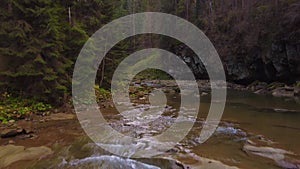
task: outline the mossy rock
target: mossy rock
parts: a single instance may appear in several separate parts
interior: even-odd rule
[[[300,81],[297,81],[294,86],[296,87],[300,87]]]
[[[283,87],[286,85],[283,83],[278,82],[274,82],[270,84],[269,83],[268,88],[269,90],[273,90],[277,88]]]

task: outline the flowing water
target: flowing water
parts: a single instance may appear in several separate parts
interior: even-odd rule
[[[243,91],[228,91],[227,101],[222,121],[216,131],[210,139],[201,145],[199,142],[199,134],[210,105],[210,95],[201,97],[201,103],[199,115],[194,126],[186,138],[179,143],[172,149],[162,155],[157,156],[150,159],[131,159],[121,158],[103,150],[89,139],[84,136],[78,138],[72,145],[56,148],[54,154],[51,158],[39,161],[31,167],[34,168],[125,168],[147,169],[166,168],[206,168],[210,167],[215,168],[224,168],[224,165],[233,166],[240,168],[252,169],[281,168],[295,168],[300,167],[299,157],[300,153],[300,104],[293,99],[277,98],[270,96],[257,95]],[[126,121],[113,110],[106,110],[104,115],[115,129],[125,134],[140,138],[145,138],[159,134],[170,126],[176,118],[176,111],[180,106],[179,94],[174,93],[168,95],[168,106],[165,113],[156,120],[147,124],[142,124],[135,121]],[[254,147],[261,147],[261,146],[280,149],[285,152],[280,154],[272,152],[256,150],[252,152],[244,150],[244,145],[251,145]],[[144,109],[148,109],[149,105],[141,104],[130,113],[138,113],[138,110]]]

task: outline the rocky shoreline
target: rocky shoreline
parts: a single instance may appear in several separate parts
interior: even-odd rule
[[[270,95],[276,97],[280,97],[293,98],[298,101],[300,96],[300,82],[290,85],[283,83],[277,82],[269,83],[256,81],[248,85],[242,85],[234,83],[228,82],[227,83],[227,89],[233,90],[244,91],[252,92],[256,94],[265,95]],[[157,86],[173,88],[176,90],[176,82],[173,80],[145,80],[141,81],[138,81],[134,83],[141,86],[147,86],[147,84],[152,84],[152,86]],[[210,80],[199,80],[197,81],[199,89],[203,93],[204,91],[204,94],[211,91],[211,85],[209,81]]]
[[[0,168],[18,164],[22,164],[24,160],[28,162],[23,164],[33,164],[29,161],[36,161],[43,157],[51,156],[54,152],[53,145],[57,145],[61,147],[69,145],[73,143],[75,138],[83,136],[84,133],[79,124],[74,113],[51,113],[44,116],[40,115],[34,115],[29,119],[9,122],[7,125],[0,124],[0,147],[1,145],[0,161],[5,162],[5,166],[0,166]],[[227,88],[231,90],[236,90],[248,92],[252,92],[257,94],[270,95],[277,97],[292,98],[299,101],[299,86],[293,85],[287,85],[280,83],[276,83],[268,84],[260,82],[256,82],[246,86],[231,83],[227,83]],[[246,140],[245,144],[241,150],[248,154],[259,156],[273,160],[277,163],[278,166],[294,166],[299,167],[299,161],[293,158],[284,159],[280,157],[286,157],[285,154],[289,156],[294,156],[294,154],[277,148],[271,147],[272,143],[263,144],[253,138],[252,140]],[[162,88],[163,91],[170,94],[180,92],[175,82],[171,80],[142,80],[140,81],[136,81],[130,86],[129,91],[131,97],[134,104],[147,104],[147,97],[152,90],[156,88]],[[202,166],[215,166],[215,168],[230,167],[220,162],[211,159],[201,158],[200,161],[203,164],[196,164]],[[211,89],[209,81],[205,80],[197,81],[200,91],[201,96],[209,95]],[[112,99],[107,99],[100,102],[101,107],[106,110],[108,115],[114,112]],[[6,157],[8,151],[17,152],[16,156]],[[124,123],[121,122],[120,126],[125,126],[125,128],[133,127],[124,122]],[[223,132],[222,127],[217,132]],[[11,158],[18,158],[18,160],[11,160]]]

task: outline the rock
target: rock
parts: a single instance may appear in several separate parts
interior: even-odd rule
[[[267,94],[268,92],[268,91],[264,89],[260,89],[254,92],[256,94]]]
[[[0,149],[0,168],[4,168],[7,167],[13,163],[18,161],[29,160],[33,160],[38,159],[51,154],[53,153],[51,149],[47,147],[43,146],[39,147],[33,147],[25,149],[25,147],[23,146],[7,145],[5,146],[1,146]]]
[[[50,117],[51,120],[72,120],[76,118],[75,114],[71,114],[61,113],[57,113],[55,114],[51,114]]]
[[[40,123],[44,123],[45,121],[45,119],[40,119],[39,121]]]
[[[257,147],[250,145],[245,145],[243,148],[244,151],[255,155],[263,157],[268,158],[275,161],[278,166],[285,168],[289,168],[293,169],[300,168],[300,161],[292,158],[288,157],[288,155],[295,155],[294,153],[281,149],[269,147]]]
[[[140,97],[139,100],[146,100],[146,98],[144,97]]]
[[[1,133],[1,138],[5,138],[14,137],[18,135],[19,134],[17,130],[18,129],[4,129]]]
[[[31,134],[35,132],[31,129],[33,128],[27,128],[23,129],[26,134]]]
[[[282,149],[280,149],[269,147],[258,147],[250,145],[246,145],[243,147],[243,151],[256,155],[267,158],[271,159],[275,161],[285,160],[285,155],[293,155],[293,153]]]
[[[247,143],[251,145],[256,145],[256,143],[251,140],[247,139]]]
[[[284,83],[274,82],[270,84],[269,83],[268,88],[269,90],[273,90],[277,88],[283,87],[286,85]]]
[[[29,134],[29,138],[32,139],[34,139],[38,137],[37,135],[33,134]]]
[[[15,141],[11,140],[10,141],[9,139],[8,144],[15,144]]]
[[[293,97],[294,95],[294,90],[293,90],[289,87],[282,87],[275,89],[272,91],[272,95],[276,97]]]
[[[297,161],[282,160],[281,161],[277,161],[277,164],[283,168],[290,169],[298,169],[300,168],[300,164],[299,160]]]
[[[300,95],[300,87],[295,87],[294,90],[294,96],[299,97]]]
[[[9,123],[14,123],[16,121],[14,120],[9,120]]]
[[[143,82],[139,79],[135,81],[135,84],[141,84]]]
[[[289,154],[290,155],[294,155],[293,153],[282,149],[280,149],[269,147],[258,147],[250,145],[245,145],[243,148],[243,149],[245,152],[253,154],[264,157],[277,161],[277,160],[281,160],[285,158],[285,155]]]
[[[189,153],[185,155],[178,155],[180,156],[179,158],[177,157],[176,159],[186,166],[187,169],[191,168],[192,169],[238,169],[238,167],[234,166],[230,166],[223,163],[219,161],[202,157],[199,157],[198,155],[191,153]]]
[[[287,86],[283,88],[286,90],[284,91],[293,92],[294,91],[294,87],[291,87]]]
[[[22,128],[17,128],[17,133],[20,134],[25,134],[27,132]]]

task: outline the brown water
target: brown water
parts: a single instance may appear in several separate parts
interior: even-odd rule
[[[272,160],[244,152],[242,149],[248,140],[256,142],[258,146],[265,146],[283,149],[297,154],[291,158],[295,160],[299,159],[300,149],[300,105],[294,99],[286,99],[252,94],[252,93],[236,91],[228,91],[228,96],[226,106],[220,126],[215,133],[209,140],[202,144],[197,143],[198,136],[201,129],[201,124],[206,115],[210,105],[210,96],[201,97],[201,103],[199,117],[194,127],[186,138],[173,150],[163,155],[172,159],[181,161],[185,164],[191,164],[191,167],[199,168],[202,165],[196,166],[197,158],[193,157],[203,157],[220,161],[225,164],[241,168],[252,169],[280,168],[276,162]],[[69,146],[60,147],[55,149],[55,154],[49,159],[43,160],[35,164],[32,168],[154,168],[157,166],[163,168],[174,168],[179,166],[167,160],[154,158],[133,160],[116,157],[98,147],[90,140],[87,137],[83,136]],[[124,126],[125,121],[112,110],[106,110],[105,116],[112,122],[112,126],[119,131],[130,135],[134,135],[138,132],[140,137],[154,133],[139,129],[140,126]],[[162,132],[158,130],[168,127],[174,116],[174,113],[167,113],[156,125],[152,125],[148,130]],[[178,99],[178,94],[170,94],[168,104],[177,110],[181,102]]]
[[[227,103],[225,109],[222,120],[236,124],[241,129],[247,133],[247,138],[254,140],[261,135],[265,138],[270,147],[275,147],[291,151],[297,154],[300,154],[300,105],[295,100],[291,99],[277,98],[270,96],[266,96],[258,95],[246,92],[236,91],[228,91]],[[231,164],[243,168],[279,168],[268,160],[257,156],[250,156],[241,151],[244,143],[242,142],[231,141],[235,139],[231,137],[213,137],[204,144],[194,147],[193,151],[200,155],[201,154],[207,157],[222,161],[227,164]],[[201,112],[207,112],[209,107],[209,97],[201,99]],[[200,116],[205,117],[205,114]]]

